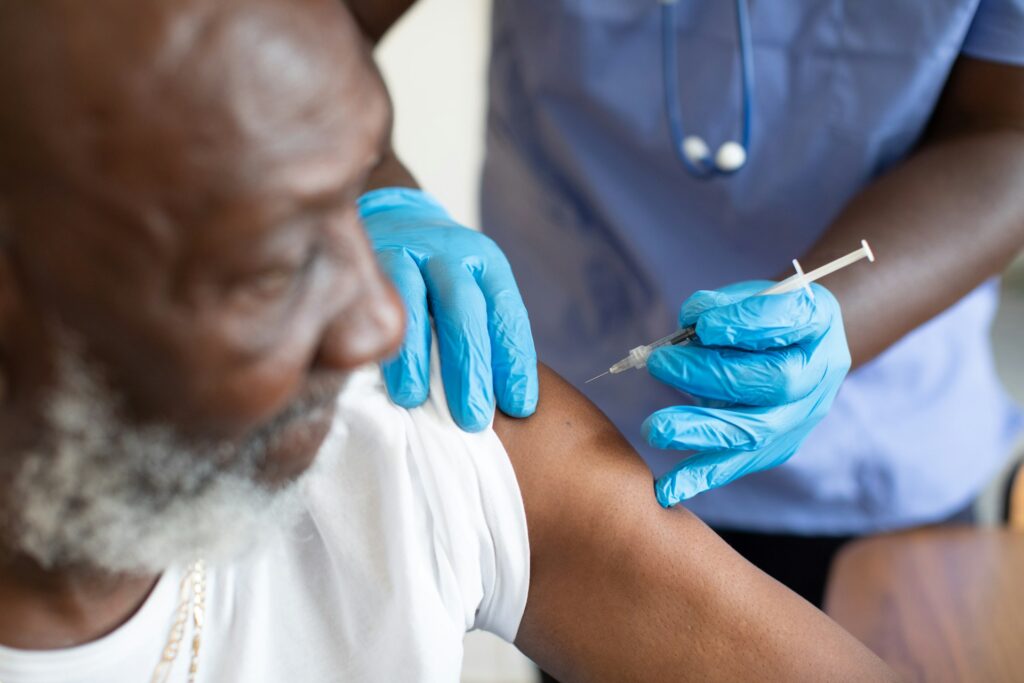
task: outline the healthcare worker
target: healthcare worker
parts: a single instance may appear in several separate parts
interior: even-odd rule
[[[494,401],[513,414],[529,414],[535,402],[529,323],[541,358],[584,390],[635,444],[659,476],[656,492],[663,505],[684,501],[749,559],[819,604],[834,551],[852,537],[953,518],[967,508],[1003,463],[1023,421],[997,380],[988,330],[997,304],[997,276],[1024,244],[1024,0],[680,0],[669,8],[657,0],[495,0],[482,224],[507,255],[531,315],[527,323],[501,252],[453,227],[442,208],[413,191],[381,190],[364,205],[367,228],[409,304],[414,326],[403,354],[386,372],[393,397],[411,404],[423,399],[427,299],[437,321],[449,403],[462,425],[476,427]],[[827,290],[733,303],[764,285],[749,279],[784,277],[794,256],[810,269],[853,249],[863,237],[871,242],[879,261],[838,272],[824,283],[842,305],[842,317]],[[697,322],[703,345],[659,351],[645,371],[612,376],[582,385],[632,348],[665,335],[679,323]],[[370,35],[377,38],[410,2],[349,2]],[[854,369],[837,393],[848,366],[847,339]]]

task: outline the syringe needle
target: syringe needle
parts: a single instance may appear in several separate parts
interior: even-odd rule
[[[611,373],[607,371],[603,373],[590,379],[583,383],[587,384],[607,375]]]

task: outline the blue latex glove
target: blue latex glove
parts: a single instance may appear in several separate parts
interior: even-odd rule
[[[432,197],[416,189],[386,188],[363,194],[358,203],[361,218],[384,271],[391,277],[407,309],[407,329],[399,355],[383,364],[383,373],[391,400],[406,408],[422,404],[428,396],[431,337],[430,313],[437,331],[442,377],[449,409],[456,422],[467,431],[479,431],[490,423],[495,407],[495,394],[501,411],[518,418],[533,414],[538,400],[537,360],[527,314],[508,262],[496,244],[483,234],[458,225]]]
[[[683,304],[679,318],[682,327],[696,323],[699,344],[658,349],[648,360],[648,370],[654,377],[697,398],[698,405],[665,408],[648,417],[643,426],[644,437],[654,447],[697,451],[672,471],[656,482],[657,499],[666,507],[751,473],[777,466],[792,456],[814,426],[825,416],[851,364],[839,304],[827,289],[813,284],[814,300],[803,290],[784,294],[747,298],[772,284],[766,281],[738,283],[718,291],[698,291]]]

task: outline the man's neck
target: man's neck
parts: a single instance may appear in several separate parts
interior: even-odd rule
[[[4,557],[0,565],[0,645],[19,649],[36,650],[67,648],[95,640],[115,630],[129,619],[143,604],[155,585],[159,576],[114,575],[85,569],[46,570],[24,556]]]

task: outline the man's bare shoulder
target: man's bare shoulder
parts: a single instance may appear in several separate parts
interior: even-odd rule
[[[614,520],[616,526],[629,522],[642,523],[658,516],[678,513],[663,510],[655,499],[651,473],[629,444],[604,414],[550,368],[542,366],[539,371],[541,384],[540,399],[536,413],[528,419],[515,419],[499,414],[494,423],[494,428],[505,447],[516,471],[528,516],[535,521],[530,530],[535,552],[541,552],[550,545],[557,547],[576,526],[596,523],[603,518]],[[547,520],[560,520],[558,524],[547,525]],[[577,544],[588,539],[576,537]]]
[[[507,450],[522,492],[531,549],[531,579],[526,611],[516,639],[517,646],[561,680],[822,680],[887,680],[891,675],[881,661],[819,611],[745,561],[693,515],[682,509],[665,510],[656,502],[651,472],[604,415],[550,369],[541,368],[540,401],[535,416],[524,420],[496,417],[494,428]]]

